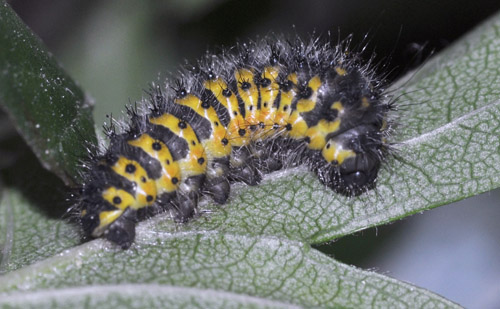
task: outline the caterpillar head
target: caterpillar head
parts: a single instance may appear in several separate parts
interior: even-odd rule
[[[317,168],[317,173],[321,181],[333,190],[348,196],[356,196],[374,187],[379,168],[384,157],[383,152],[384,145],[382,141],[382,135],[379,129],[373,125],[361,125],[335,136],[329,138],[325,146],[322,150],[321,154],[325,163]]]

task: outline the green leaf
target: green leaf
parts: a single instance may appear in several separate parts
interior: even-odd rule
[[[385,307],[392,305],[401,306],[418,304],[439,307],[453,307],[453,304],[429,292],[395,280],[339,263],[302,242],[271,236],[254,236],[215,231],[184,231],[171,222],[170,230],[154,228],[155,220],[139,224],[137,241],[132,249],[123,251],[103,240],[96,240],[70,249],[34,264],[0,277],[0,303],[21,306],[52,306],[65,307],[87,303],[104,305],[137,303],[136,307],[154,306],[159,307],[169,304],[174,307],[189,306],[213,307],[228,306],[287,307],[294,305],[301,307],[343,306],[348,307],[368,306]],[[51,227],[55,222],[40,220],[34,227],[27,222],[21,222],[18,227],[22,230],[14,233],[34,236],[45,242],[42,247],[55,240],[59,241],[58,247],[71,247],[74,233],[69,225],[60,224],[56,227]],[[11,194],[9,203],[11,208],[23,210],[12,214],[10,222],[16,222],[30,206],[25,203],[19,195]]]
[[[61,68],[56,61],[39,40],[19,18],[6,3],[2,0],[0,6],[0,104],[14,122],[17,129],[41,161],[45,167],[63,179],[66,184],[73,184],[78,177],[78,160],[86,157],[86,149],[83,140],[83,135],[89,142],[96,142],[91,113],[91,105],[86,99],[82,91]]]
[[[0,206],[3,241],[0,284],[0,304],[19,306],[82,306],[86,304],[112,307],[118,305],[134,307],[192,307],[291,307],[456,307],[456,305],[432,293],[396,280],[339,263],[309,246],[444,204],[496,188],[500,183],[500,89],[500,15],[497,15],[415,73],[395,86],[394,95],[404,94],[399,100],[401,108],[395,155],[380,174],[376,189],[357,198],[346,198],[333,193],[318,182],[314,176],[301,168],[271,174],[257,187],[235,186],[229,203],[219,207],[206,203],[199,208],[202,215],[185,225],[174,224],[167,214],[139,223],[135,245],[123,252],[104,240],[96,240],[74,247],[78,240],[78,229],[70,224],[47,217],[15,191],[9,188]]]
[[[72,247],[79,244],[79,233],[76,227],[69,224],[60,218],[50,218],[38,208],[33,205],[30,206],[29,201],[18,192],[9,189],[4,195],[0,209],[0,242],[2,251],[0,257],[0,275],[42,259],[48,258],[60,253],[62,249]]]

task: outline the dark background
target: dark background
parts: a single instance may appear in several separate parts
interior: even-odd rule
[[[377,60],[386,64],[390,79],[395,79],[421,63],[491,15],[500,10],[500,1],[407,1],[373,0],[325,1],[217,1],[183,0],[170,1],[42,0],[11,0],[10,4],[27,24],[37,33],[68,71],[96,101],[95,115],[97,125],[104,122],[106,113],[120,114],[124,104],[140,99],[149,82],[176,70],[177,66],[187,60],[193,62],[208,49],[213,50],[222,45],[231,46],[235,41],[273,33],[296,33],[303,36],[315,32],[321,36],[330,31],[333,38],[340,40],[353,33],[353,45],[367,44],[366,59],[375,51]],[[500,254],[498,245],[500,216],[499,207],[500,193],[496,191],[467,201],[442,207],[394,224],[375,229],[371,229],[320,247],[324,251],[347,263],[376,270],[382,273],[423,286],[468,307],[500,307]]]
[[[343,39],[350,34],[354,34],[353,45],[368,43],[365,55],[367,59],[375,50],[378,60],[389,64],[389,77],[393,79],[427,59],[428,55],[445,47],[475,25],[500,9],[500,1],[396,1],[392,0],[376,1],[345,0],[339,1],[224,1],[181,0],[171,1],[137,1],[127,0],[115,1],[93,0],[87,1],[65,0],[11,0],[11,5],[26,22],[42,39],[67,69],[97,101],[96,115],[98,123],[103,123],[105,113],[120,111],[126,101],[139,99],[148,82],[157,78],[157,74],[175,71],[177,66],[185,59],[193,62],[208,49],[213,50],[221,45],[230,46],[238,39],[243,40],[271,33],[297,33],[304,36],[313,32],[324,36],[330,30],[333,38]]]

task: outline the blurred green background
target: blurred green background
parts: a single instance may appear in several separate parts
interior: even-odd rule
[[[149,82],[158,80],[175,73],[179,65],[187,61],[192,63],[207,50],[216,51],[219,46],[229,47],[236,41],[272,33],[325,34],[330,31],[335,39],[341,40],[354,33],[353,45],[368,43],[364,57],[369,58],[374,51],[377,60],[386,65],[385,73],[393,80],[422,63],[434,52],[444,48],[467,31],[500,9],[500,1],[389,1],[352,0],[326,1],[236,1],[214,0],[135,1],[131,0],[112,1],[98,0],[81,1],[73,0],[11,0],[9,2],[22,19],[37,33],[66,69],[95,101],[95,117],[98,127],[107,120],[105,115],[110,113],[119,118],[122,114],[124,104],[140,100]],[[375,270],[429,289],[463,305],[473,308],[496,308],[500,307],[500,215],[500,194],[498,190],[472,199],[436,209],[387,226],[368,230],[319,248],[346,263]]]

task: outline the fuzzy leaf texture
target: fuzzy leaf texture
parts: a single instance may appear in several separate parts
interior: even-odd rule
[[[80,244],[77,228],[57,218],[50,218],[16,189],[6,188],[0,207],[0,233],[2,256],[0,268],[0,304],[21,307],[125,306],[132,307],[260,307],[264,308],[317,307],[432,307],[445,308],[457,305],[433,293],[387,277],[340,263],[316,250],[310,245],[327,241],[496,188],[500,186],[500,30],[500,15],[496,15],[441,54],[436,56],[417,72],[393,86],[395,95],[404,94],[399,100],[401,105],[396,154],[380,173],[376,190],[351,199],[333,193],[318,182],[315,176],[300,168],[271,174],[257,187],[235,186],[229,202],[218,207],[209,203],[201,206],[201,216],[185,225],[177,225],[165,214],[138,224],[136,243],[125,252],[102,239]]]

